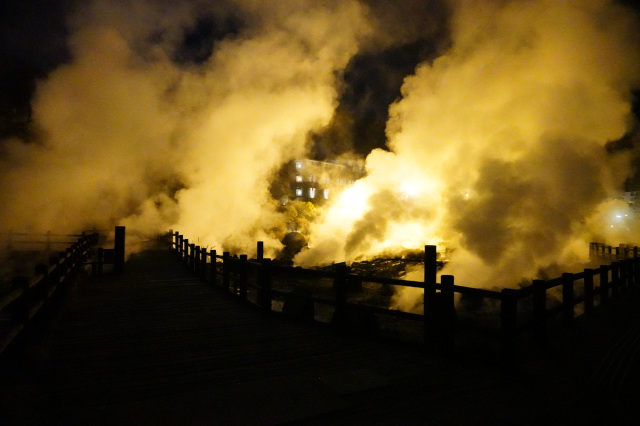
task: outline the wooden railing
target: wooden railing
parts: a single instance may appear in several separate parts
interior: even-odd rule
[[[57,292],[61,288],[65,286],[83,265],[87,258],[90,248],[98,242],[98,234],[83,235],[74,243],[65,250],[49,258],[49,265],[39,264],[35,267],[35,273],[33,277],[19,276],[12,278],[12,289],[0,298],[0,316],[2,320],[0,324],[0,354],[4,351],[7,347],[31,321]]]
[[[384,315],[421,322],[423,343],[429,350],[447,355],[454,354],[456,333],[467,331],[480,333],[497,341],[502,361],[508,364],[517,358],[517,340],[527,335],[535,344],[543,346],[547,341],[547,326],[552,319],[558,318],[560,323],[570,324],[579,314],[592,315],[597,307],[606,305],[625,294],[627,290],[640,283],[640,260],[637,247],[626,250],[605,247],[595,243],[591,244],[591,255],[614,253],[618,260],[595,269],[586,269],[579,273],[566,273],[552,280],[534,280],[530,285],[516,289],[512,288],[493,290],[456,285],[452,275],[441,275],[439,284],[436,278],[437,266],[436,246],[425,246],[424,259],[424,278],[422,282],[352,274],[345,263],[335,264],[332,270],[313,270],[281,266],[264,257],[262,243],[258,242],[256,259],[248,259],[247,255],[233,256],[227,252],[220,255],[214,250],[209,250],[196,245],[176,232],[172,234],[172,247],[190,268],[204,280],[215,284],[244,301],[252,302],[271,313],[274,299],[284,296],[302,301],[303,308],[291,310],[295,315],[313,319],[313,309],[304,309],[304,303],[329,305],[333,308],[332,323],[335,327],[350,328],[355,325],[367,326],[373,316]],[[350,286],[364,282],[387,286],[403,286],[423,289],[423,312],[419,314],[349,302]],[[273,288],[273,278],[279,275],[304,279],[329,279],[332,283],[330,297],[278,291]],[[462,311],[461,304],[455,305],[456,293],[459,299],[471,299],[482,306],[483,313],[494,320],[477,321],[471,313]],[[250,288],[255,297],[248,297]]]

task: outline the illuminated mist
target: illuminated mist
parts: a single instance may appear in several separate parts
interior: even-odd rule
[[[515,286],[524,278],[531,278],[548,265],[586,261],[589,239],[620,243],[611,239],[602,223],[592,218],[613,212],[604,206],[620,193],[629,162],[628,154],[608,155],[604,145],[625,135],[631,124],[630,89],[638,84],[639,58],[637,27],[630,14],[604,1],[523,1],[503,2],[459,1],[452,19],[452,49],[431,63],[422,63],[403,83],[402,98],[391,106],[387,131],[389,151],[373,151],[367,159],[367,178],[358,182],[313,231],[310,250],[297,256],[301,265],[330,259],[347,260],[375,254],[388,245],[419,247],[423,244],[442,244],[454,250],[444,273],[455,274],[457,283],[474,286]]]
[[[309,155],[311,134],[319,134],[332,123],[342,88],[341,74],[359,52],[384,48],[430,34],[432,23],[411,26],[376,1],[192,1],[170,2],[98,0],[87,2],[70,17],[72,59],[40,82],[33,101],[34,141],[3,141],[0,165],[0,223],[3,229],[28,232],[65,231],[126,225],[128,234],[146,237],[174,228],[202,246],[253,253],[256,240],[264,240],[268,257],[278,254],[287,221],[269,191],[272,179],[289,160]],[[366,157],[367,176],[342,192],[312,225],[309,247],[295,258],[297,264],[305,266],[367,258],[438,243],[453,251],[444,272],[456,275],[456,283],[475,286],[513,286],[554,264],[570,264],[586,260],[589,239],[611,243],[638,242],[633,235],[611,235],[603,222],[620,203],[614,201],[630,171],[631,150],[609,153],[606,144],[622,137],[633,127],[630,92],[639,86],[638,18],[608,0],[472,1],[451,1],[450,47],[434,60],[423,62],[405,77],[400,98],[390,106],[386,130],[388,150],[376,149]],[[204,15],[219,22],[236,22],[199,61],[180,60],[179,45]]]

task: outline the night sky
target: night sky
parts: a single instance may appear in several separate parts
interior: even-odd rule
[[[406,41],[380,49],[361,52],[353,58],[343,75],[344,83],[337,111],[331,126],[321,135],[311,135],[318,141],[311,153],[320,159],[333,156],[354,148],[359,154],[365,155],[375,147],[384,147],[385,139],[384,130],[388,116],[387,107],[400,96],[400,90],[404,77],[410,74],[418,63],[435,58],[447,48],[449,42],[448,31],[448,9],[444,1],[401,2],[391,7],[378,0],[369,0],[368,6],[382,17],[404,23],[407,32]],[[0,5],[0,139],[16,136],[28,139],[30,132],[30,102],[38,80],[44,79],[50,71],[70,59],[67,43],[68,30],[67,17],[76,5],[77,0],[3,0]],[[243,25],[241,18],[231,15],[223,19],[206,14],[191,27],[185,28],[181,48],[173,54],[175,62],[186,64],[203,62],[210,56],[216,43],[237,32]],[[429,36],[412,34],[412,27],[430,26]],[[640,11],[640,3],[635,0],[618,0],[622,4]],[[636,91],[635,115],[640,117],[639,96]],[[620,143],[613,143],[612,148],[629,147],[628,139]],[[345,137],[352,142],[345,146]],[[395,12],[389,16],[390,7]]]
[[[311,136],[318,141],[311,153],[320,159],[334,156],[354,148],[359,154],[365,155],[375,147],[384,147],[385,139],[384,130],[388,115],[388,105],[400,96],[400,87],[405,76],[411,73],[418,63],[435,58],[448,44],[448,8],[440,1],[404,2],[390,7],[382,1],[370,0],[368,5],[379,18],[394,21],[393,29],[398,22],[403,28],[405,40],[383,48],[363,51],[353,58],[343,75],[344,83],[336,115],[332,123],[324,133]],[[33,131],[30,125],[30,101],[38,81],[46,78],[47,74],[70,59],[67,38],[69,34],[67,18],[76,5],[76,0],[4,0],[0,6],[0,139],[17,136],[27,140]],[[184,29],[181,46],[173,55],[174,62],[187,66],[205,61],[211,54],[216,43],[238,32],[244,25],[242,18],[231,15],[223,19],[210,15],[204,15],[192,26]],[[424,26],[429,26],[428,37],[424,36]],[[345,144],[345,136],[351,143]]]

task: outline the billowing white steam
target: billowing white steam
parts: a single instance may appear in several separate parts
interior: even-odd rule
[[[22,231],[70,231],[93,226],[103,229],[124,223],[130,233],[153,234],[173,227],[204,246],[251,251],[256,240],[265,240],[271,256],[280,244],[270,231],[284,223],[268,193],[270,175],[290,159],[306,154],[307,134],[329,124],[338,100],[339,74],[367,40],[386,46],[418,36],[421,26],[413,22],[401,32],[384,27],[384,13],[374,17],[362,0],[334,1],[290,0],[273,2],[184,0],[177,2],[126,0],[87,1],[70,20],[72,60],[40,83],[33,106],[38,135],[35,141],[4,141],[0,169],[0,228]],[[471,285],[512,285],[554,262],[569,262],[584,255],[589,238],[606,238],[605,234],[592,235],[608,211],[606,200],[616,194],[627,174],[628,160],[623,154],[607,155],[604,144],[622,136],[630,126],[629,90],[638,84],[640,65],[636,16],[606,0],[452,0],[451,49],[433,62],[420,64],[404,82],[401,99],[391,106],[387,131],[389,151],[375,150],[367,159],[368,176],[343,193],[314,227],[310,248],[295,259],[304,265],[356,259],[389,251],[444,242],[456,251],[446,272],[456,274],[456,282]],[[218,43],[205,63],[181,63],[175,60],[185,33],[204,14],[224,19],[232,12],[242,24]],[[395,25],[402,24],[397,14],[389,14]],[[425,34],[434,23],[425,21]],[[384,10],[384,2],[370,1]]]
[[[623,136],[630,126],[630,91],[638,82],[640,60],[638,48],[637,24],[630,14],[606,1],[489,1],[457,1],[453,18],[452,49],[432,63],[423,63],[404,81],[403,98],[391,106],[387,133],[390,152],[374,151],[367,160],[368,177],[355,185],[365,203],[355,207],[352,196],[343,198],[314,231],[310,249],[296,258],[302,265],[333,257],[343,261],[374,254],[387,245],[442,242],[455,251],[445,272],[454,274],[458,283],[469,285],[514,285],[552,263],[584,260],[590,238],[605,238],[605,234],[594,235],[587,225],[608,198],[617,195],[627,174],[628,159],[622,155],[607,155],[604,144]]]
[[[296,1],[262,2],[168,2],[95,0],[84,5],[71,20],[73,32],[70,42],[73,60],[60,67],[39,85],[33,105],[35,122],[41,131],[37,142],[25,144],[19,141],[5,144],[6,150],[1,166],[0,223],[4,229],[38,232],[49,230],[63,232],[94,226],[105,230],[116,224],[126,224],[131,233],[151,234],[167,230],[172,226],[206,246],[232,245],[243,250],[253,247],[256,239],[267,239],[267,249],[277,249],[281,243],[271,240],[263,232],[281,223],[268,195],[269,175],[287,161],[304,154],[307,133],[330,122],[337,97],[336,73],[343,69],[369,31],[362,8],[356,1],[334,2]],[[215,44],[213,54],[203,64],[178,64],[172,59],[187,28],[203,13],[225,16],[224,4],[242,20],[239,30]]]

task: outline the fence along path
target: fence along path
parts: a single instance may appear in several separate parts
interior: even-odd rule
[[[248,309],[239,296],[243,273],[227,268],[230,289],[238,282],[238,298],[229,297],[217,287],[205,285],[192,268],[179,265],[184,257],[165,249],[153,248],[131,257],[122,275],[104,274],[78,287],[67,311],[42,333],[33,336],[29,357],[5,355],[0,366],[3,380],[0,384],[2,419],[8,423],[81,424],[271,424],[304,419],[305,424],[369,422],[419,424],[434,422],[450,424],[493,424],[505,421],[533,424],[595,422],[614,424],[637,419],[636,402],[640,395],[633,384],[640,379],[640,372],[633,360],[638,353],[638,298],[626,297],[612,309],[600,309],[592,316],[583,315],[566,327],[548,327],[546,350],[522,346],[516,374],[502,374],[489,362],[466,362],[459,352],[450,360],[412,347],[333,332],[307,322],[283,321],[263,309]],[[629,296],[638,288],[628,287]],[[215,269],[222,275],[224,266]]]
[[[234,294],[242,301],[254,303],[270,313],[275,299],[298,299],[297,305],[306,305],[307,318],[314,319],[312,313],[317,305],[327,305],[331,307],[333,325],[344,328],[363,328],[380,333],[378,316],[389,316],[421,323],[422,331],[418,337],[428,350],[442,355],[451,356],[456,352],[456,335],[474,333],[494,340],[499,347],[497,356],[505,363],[515,362],[519,339],[525,338],[543,349],[547,343],[549,323],[560,318],[565,325],[570,325],[579,315],[593,316],[596,308],[608,306],[611,301],[626,297],[632,289],[640,287],[640,257],[638,247],[611,247],[596,243],[590,243],[590,258],[611,262],[596,269],[588,268],[579,273],[565,273],[560,277],[548,280],[535,280],[527,287],[493,290],[456,285],[452,275],[443,275],[437,283],[437,251],[435,246],[424,246],[424,280],[420,282],[352,274],[344,263],[334,265],[333,271],[323,271],[278,266],[263,257],[262,242],[257,242],[256,259],[249,260],[247,255],[232,256],[227,251],[220,256],[217,252],[196,245],[176,231],[172,236],[172,246],[190,269],[203,280],[219,285],[227,292]],[[423,313],[417,314],[349,301],[350,288],[359,287],[364,281],[382,286],[401,286],[423,289]],[[304,296],[276,291],[272,288],[273,276],[282,276],[317,279],[328,279],[332,281],[332,294],[328,297],[318,297],[308,293]],[[459,299],[470,300],[483,315],[474,315],[455,303],[457,293]],[[254,299],[248,296],[253,291]]]

